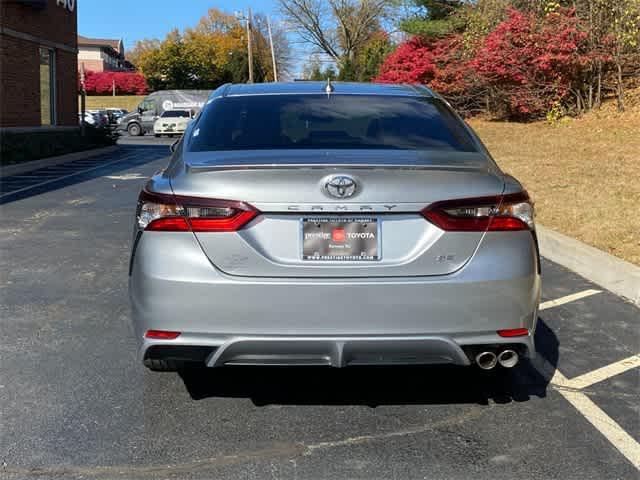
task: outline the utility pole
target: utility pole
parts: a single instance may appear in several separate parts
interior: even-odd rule
[[[277,68],[273,40],[271,28],[270,21],[269,17],[267,17],[267,22],[269,39],[270,43],[271,52],[273,67],[274,82],[278,82]]]
[[[116,97],[116,88],[115,79],[112,79],[112,96]]]
[[[248,10],[247,23],[247,38],[248,60],[249,83],[253,83],[253,62],[252,41],[252,24],[251,26],[252,18],[251,13],[251,9],[249,6]]]

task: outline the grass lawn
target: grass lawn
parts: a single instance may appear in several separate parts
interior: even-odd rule
[[[554,126],[544,122],[524,123],[496,122],[474,119],[468,122],[480,136],[502,169],[518,178],[525,186],[535,202],[537,222],[640,266],[640,101],[622,114],[615,113],[612,105],[607,105],[599,112],[590,114],[578,119],[568,119]]]
[[[138,105],[145,97],[143,96],[134,96],[136,95],[127,96],[121,95],[123,96],[86,96],[86,109],[88,110],[110,108],[124,108],[130,112],[135,110]],[[80,109],[80,96],[78,99],[78,104]]]

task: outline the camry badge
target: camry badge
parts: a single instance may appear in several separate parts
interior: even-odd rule
[[[324,186],[326,193],[330,196],[343,199],[348,198],[354,195],[357,189],[357,183],[352,177],[345,175],[335,175],[328,178]]]

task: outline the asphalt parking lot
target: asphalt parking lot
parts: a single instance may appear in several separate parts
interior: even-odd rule
[[[539,356],[500,379],[472,369],[442,367],[318,369],[234,368],[178,374],[148,372],[136,359],[127,295],[127,270],[132,219],[138,191],[144,179],[165,165],[168,141],[145,138],[126,141],[117,153],[0,180],[0,405],[0,478],[105,479],[258,479],[275,478],[318,479],[638,479],[640,464],[640,309],[551,262],[543,261],[543,300],[536,337]]]
[[[169,146],[179,138],[177,137],[169,137],[165,136],[159,137],[155,137],[149,134],[137,137],[128,135],[126,132],[122,132],[118,142],[122,146],[133,146],[137,145],[142,146],[152,146],[164,145]]]

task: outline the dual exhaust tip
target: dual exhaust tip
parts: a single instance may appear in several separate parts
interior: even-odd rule
[[[515,350],[509,349],[504,349],[497,354],[491,351],[484,351],[477,354],[475,360],[479,367],[484,370],[490,370],[496,367],[498,364],[505,368],[511,368],[517,365],[519,359],[519,355]]]

